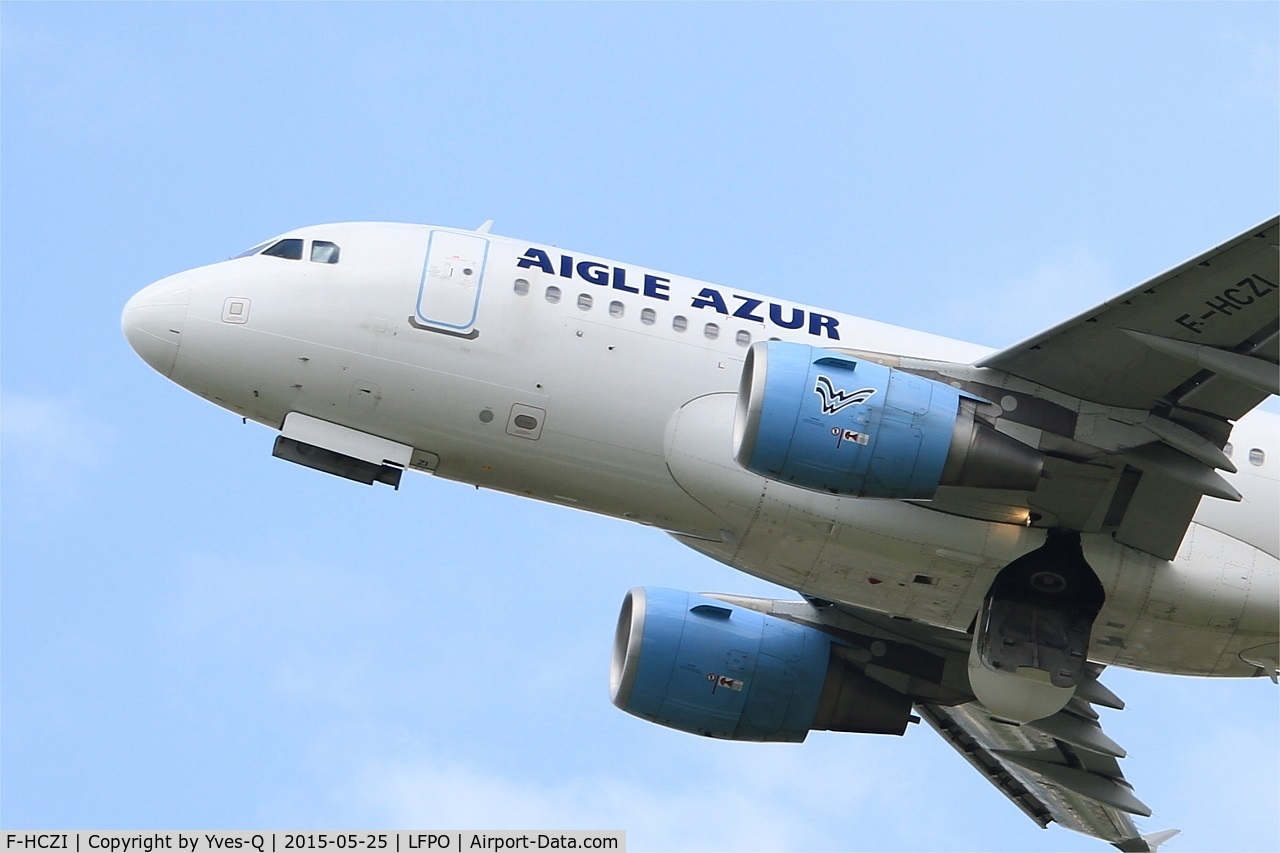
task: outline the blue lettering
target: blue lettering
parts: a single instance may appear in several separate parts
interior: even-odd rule
[[[630,293],[640,293],[637,288],[627,286],[625,283],[626,279],[626,270],[620,266],[613,269],[613,278],[612,287],[613,289]]]
[[[596,262],[582,261],[577,264],[576,270],[579,276],[584,280],[590,283],[598,285],[607,285],[609,281],[609,267]]]
[[[694,297],[691,303],[691,307],[698,308],[713,307],[718,314],[727,314],[728,311],[723,298],[720,293],[711,288],[703,288],[698,295]]]
[[[784,321],[782,315],[783,306],[773,303],[769,303],[769,316],[772,323],[786,329],[794,329],[801,328],[805,322],[805,312],[803,309],[791,308],[791,319]]]
[[[833,317],[828,316],[815,313],[811,313],[809,319],[809,334],[814,335],[819,335],[825,330],[826,336],[834,340],[840,340],[840,336],[837,329],[838,319]]]
[[[589,283],[664,301],[670,301],[670,279],[652,274],[644,274],[642,289],[627,285],[627,269],[593,261],[575,262],[571,255],[560,255],[558,275],[565,278],[578,277]],[[838,318],[770,302],[768,306],[768,321],[784,329],[803,329],[807,325],[808,334],[841,341]],[[549,274],[557,274],[556,267],[545,250],[530,246],[517,260],[517,268],[536,269]],[[712,287],[704,287],[690,300],[693,309],[710,308],[722,315],[730,315],[724,294]],[[738,304],[731,314],[734,318],[760,323],[766,321],[759,311],[765,302],[756,298],[732,294]],[[1227,313],[1253,301],[1238,288],[1229,288],[1217,303],[1206,302],[1212,313]],[[1176,321],[1198,334],[1201,323],[1190,319],[1188,314]]]
[[[530,247],[517,262],[517,266],[523,268],[531,268],[536,267],[549,274],[554,273],[554,270],[547,254],[545,251]]]
[[[665,301],[669,301],[670,280],[649,274],[645,274],[643,292],[645,296],[658,299]]]
[[[762,301],[758,299],[750,298],[734,294],[734,298],[744,303],[734,311],[732,316],[738,318],[756,322],[764,322],[764,318],[754,314],[755,309],[761,305]]]

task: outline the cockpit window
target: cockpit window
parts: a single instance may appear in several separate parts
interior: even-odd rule
[[[233,259],[245,258],[257,254],[263,250],[268,244],[264,242],[256,245],[252,248],[237,255]]]
[[[277,257],[294,260],[300,260],[302,257],[303,245],[304,240],[295,238],[281,240],[265,250],[262,254]]]
[[[327,241],[315,240],[312,244],[310,259],[313,262],[332,264],[338,263],[339,257],[339,248],[336,244]]]

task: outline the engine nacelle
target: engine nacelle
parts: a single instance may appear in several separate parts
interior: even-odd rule
[[[814,729],[902,735],[910,718],[911,699],[848,666],[832,649],[838,643],[821,631],[694,593],[660,588],[634,588],[626,595],[615,632],[610,681],[611,699],[617,707],[643,719],[691,733],[732,740],[800,742]]]
[[[734,455],[739,464],[756,474],[810,489],[852,496],[906,499],[930,499],[942,484],[1027,491],[1035,489],[1043,464],[1043,454],[975,419],[977,402],[949,385],[862,359],[801,344],[771,341],[755,343],[748,352],[739,389],[734,429]]]

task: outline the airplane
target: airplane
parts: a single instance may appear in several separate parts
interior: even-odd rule
[[[1154,850],[1178,830],[1141,834],[1133,819],[1152,815],[1119,768],[1126,751],[1102,730],[1097,707],[1125,707],[1099,678],[1106,666],[1194,676],[1277,678],[1280,658],[1280,416],[1256,407],[1279,390],[1279,216],[1025,341],[997,350],[564,249],[475,230],[396,223],[357,222],[306,227],[270,239],[234,258],[164,278],[133,295],[121,315],[126,341],[152,369],[214,404],[275,430],[273,456],[354,481],[399,488],[404,471],[414,471],[653,526],[712,559],[798,592],[795,601],[640,587],[626,592],[614,636],[609,688],[614,705],[643,719],[697,735],[734,740],[801,742],[810,730],[902,735],[910,724],[926,722],[1041,828],[1053,822],[1130,851]]]

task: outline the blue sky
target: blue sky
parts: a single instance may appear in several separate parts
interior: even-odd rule
[[[1098,850],[1087,838],[1033,825],[925,727],[897,739],[816,733],[802,746],[712,743],[650,725],[615,710],[606,699],[609,646],[621,597],[635,584],[770,595],[767,585],[701,558],[651,530],[412,475],[399,492],[362,487],[270,458],[271,436],[169,384],[133,355],[119,333],[119,311],[132,292],[164,275],[230,256],[288,228],[328,221],[378,219],[471,227],[495,218],[493,230],[1000,347],[1025,337],[1234,235],[1280,209],[1279,8],[1274,4],[92,4],[5,3],[0,7],[3,287],[3,583],[0,822],[7,828],[624,828],[633,850]],[[1125,772],[1156,813],[1143,829],[1183,828],[1167,851],[1280,849],[1279,690],[1264,681],[1225,683],[1111,671],[1105,680],[1130,706],[1106,715],[1107,730],[1130,750]]]

